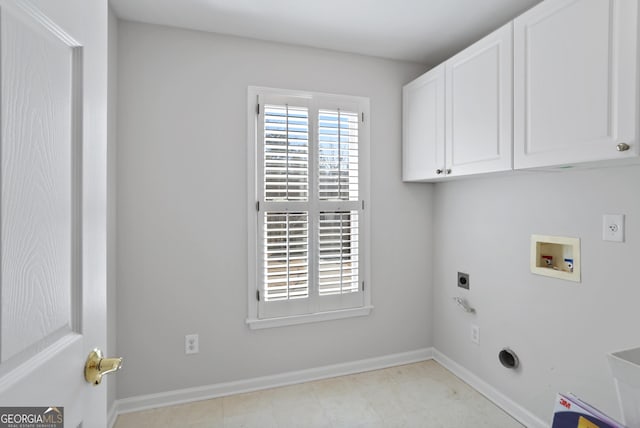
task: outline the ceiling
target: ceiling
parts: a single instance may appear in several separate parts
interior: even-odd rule
[[[123,19],[192,29],[258,39],[421,63],[435,65],[509,21],[542,0],[279,0],[109,0],[118,17]]]

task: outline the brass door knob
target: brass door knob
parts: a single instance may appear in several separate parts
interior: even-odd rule
[[[89,355],[86,362],[84,372],[85,378],[87,382],[96,385],[100,385],[103,375],[105,375],[116,371],[121,368],[123,359],[121,358],[104,358],[101,351],[98,349],[94,349]]]

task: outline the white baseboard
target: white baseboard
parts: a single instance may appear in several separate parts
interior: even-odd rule
[[[186,403],[259,390],[357,373],[433,359],[433,348],[424,348],[418,350],[321,367],[249,379],[171,391],[116,400],[114,407],[109,413],[110,418],[114,423],[117,415],[154,408]]]
[[[433,357],[436,361],[486,397],[495,404],[528,428],[548,428],[549,424],[536,416],[500,392],[492,386],[465,368],[435,349],[433,349]]]

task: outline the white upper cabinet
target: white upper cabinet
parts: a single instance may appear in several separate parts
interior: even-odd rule
[[[446,98],[446,175],[455,176],[507,170],[512,170],[512,70],[512,24],[509,23],[446,61]]]
[[[403,181],[424,181],[442,176],[445,164],[444,159],[444,110],[445,106],[444,95],[444,64],[435,68],[403,87]]]
[[[636,127],[637,115],[637,1],[625,0],[546,0],[514,20],[514,167],[518,169],[637,157],[639,153]]]
[[[404,181],[423,181],[515,169],[538,168],[621,160],[640,161],[638,67],[638,0],[545,0],[517,18],[409,84],[403,89]]]
[[[408,181],[425,181],[455,176],[507,170],[512,169],[512,24],[509,23],[407,85],[403,89],[403,180]]]

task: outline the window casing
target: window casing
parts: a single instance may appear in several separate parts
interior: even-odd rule
[[[249,233],[249,312],[247,322],[253,328],[258,328],[364,315],[370,312],[371,308],[368,274],[368,214],[367,210],[369,171],[369,101],[365,98],[250,87],[248,95]]]

